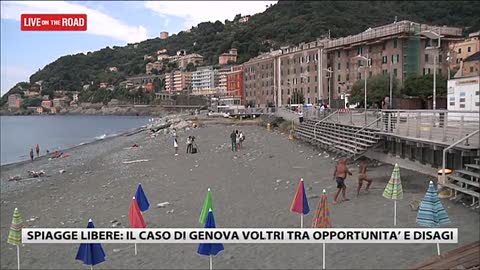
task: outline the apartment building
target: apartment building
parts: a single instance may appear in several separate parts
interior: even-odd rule
[[[370,28],[359,34],[328,41],[325,46],[328,57],[328,66],[332,70],[331,83],[332,95],[337,101],[350,92],[354,83],[359,80],[365,79],[365,71],[362,67],[367,66],[366,78],[380,74],[390,74],[402,84],[409,74],[415,74],[425,75],[433,73],[435,60],[438,74],[447,75],[448,65],[446,58],[449,44],[459,40],[462,34],[462,29],[444,26],[440,27],[416,23],[408,21],[402,21],[374,28]],[[440,44],[435,40],[429,38],[432,32],[438,33],[442,36]],[[359,57],[359,55],[368,59],[368,66],[365,59]]]
[[[162,70],[162,63],[160,61],[156,61],[152,63],[147,63],[146,66],[146,74],[149,75],[153,74],[154,70],[158,71]]]
[[[201,65],[203,62],[203,56],[195,53],[191,54],[190,54],[183,56],[181,56],[178,60],[178,67],[181,69],[186,69],[187,65],[191,63],[193,63],[195,67],[196,66]]]
[[[210,66],[200,67],[194,72],[192,72],[192,95],[212,95],[217,94],[217,90],[218,80],[217,71]]]
[[[13,108],[17,109],[21,107],[23,99],[22,98],[20,94],[12,94],[8,96],[8,106],[9,108]]]
[[[225,97],[233,101],[229,103],[233,105],[245,105],[244,86],[243,66],[241,65],[231,67],[231,71],[227,73],[227,88]],[[229,102],[224,102],[227,103]]]
[[[219,64],[222,65],[226,65],[230,63],[235,63],[237,60],[237,49],[233,48],[231,49],[230,49],[228,53],[222,53],[219,57]]]
[[[460,63],[468,57],[480,51],[480,32],[470,33],[468,38],[459,42],[451,43],[449,47],[451,59],[450,62],[450,68],[455,69],[459,68]]]
[[[325,69],[327,65],[326,57],[323,51],[325,40],[319,39],[313,42],[302,43],[297,46],[287,47],[282,47],[280,50],[271,52],[252,59],[244,64],[245,95],[246,103],[252,105],[259,107],[265,107],[271,105],[282,106],[298,102],[298,96],[303,96],[305,103],[310,104],[324,102],[328,100],[327,82],[324,79]]]
[[[217,79],[218,84],[216,86],[218,90],[217,93],[220,96],[225,96],[227,93],[227,75],[231,72],[231,68],[230,67],[228,68],[217,69],[217,75],[218,81]]]
[[[262,54],[244,63],[244,74],[245,100],[247,106],[258,107],[265,107],[272,104],[275,104],[275,78],[274,73],[276,60],[275,55],[280,54],[280,50],[268,53]]]
[[[177,71],[165,74],[165,90],[169,93],[170,93],[177,92],[175,93],[184,92],[188,92],[191,90],[192,86],[192,73],[188,72],[178,71]]]

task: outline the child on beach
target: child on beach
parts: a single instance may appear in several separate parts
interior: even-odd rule
[[[36,146],[36,154],[38,158],[40,153],[40,148],[38,143]]]
[[[34,154],[33,149],[32,147],[30,151],[30,156],[32,162],[34,159]]]
[[[367,186],[365,187],[365,191],[368,193],[370,187],[372,183],[372,180],[368,178],[367,173],[366,175],[367,167],[367,161],[364,159],[360,159],[359,164],[358,184],[357,192],[357,196],[359,196],[360,191],[362,187],[363,181],[365,181],[367,182]]]
[[[186,153],[191,153],[192,151],[191,152],[192,148],[192,138],[190,135],[187,139],[187,149]]]
[[[334,197],[333,204],[337,203],[337,199],[340,193],[342,193],[343,201],[349,201],[349,200],[346,196],[346,189],[345,180],[348,173],[348,175],[352,175],[347,166],[347,159],[341,159],[336,166],[333,175],[336,181],[337,185],[337,191]]]
[[[178,145],[177,138],[174,138],[173,144],[175,151],[175,156],[178,156]]]

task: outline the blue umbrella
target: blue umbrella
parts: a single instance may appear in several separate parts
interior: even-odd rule
[[[432,181],[430,181],[428,189],[423,199],[420,204],[416,220],[417,224],[424,227],[439,227],[440,225],[447,224],[451,223],[447,213],[442,204],[435,189]],[[440,256],[440,250],[438,242],[437,244],[437,252]]]
[[[149,209],[149,202],[144,192],[141,184],[139,184],[136,192],[135,197],[137,201],[139,207],[142,212],[143,212]]]
[[[105,261],[106,254],[105,253],[100,243],[82,243],[79,248],[75,259],[83,261],[84,264],[89,265],[93,268],[93,266],[100,263]],[[94,224],[91,218],[88,223],[87,228],[94,228]]]
[[[199,255],[208,256],[210,257],[210,269],[212,269],[212,256],[216,256],[220,251],[224,250],[224,248],[223,244],[219,243],[202,243],[200,244],[199,244],[197,252]],[[210,207],[207,217],[204,228],[216,228],[215,223],[213,212],[211,208]]]

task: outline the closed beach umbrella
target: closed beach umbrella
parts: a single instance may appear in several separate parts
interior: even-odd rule
[[[438,227],[442,225],[451,223],[447,213],[442,204],[435,189],[432,181],[430,181],[428,189],[423,199],[420,204],[416,220],[417,224],[424,227]],[[440,250],[439,243],[437,243],[437,252],[440,256]]]
[[[312,225],[312,228],[332,228],[332,224],[330,214],[329,208],[327,200],[326,190],[324,189],[320,199],[320,201],[315,214]],[[323,254],[322,269],[325,269],[325,243],[323,243]]]
[[[383,197],[387,198],[388,199],[394,200],[394,226],[396,226],[396,204],[397,200],[403,199],[403,192],[400,175],[400,169],[397,163],[395,166],[390,179],[388,182],[386,187],[383,193]]]
[[[130,228],[145,228],[146,226],[141,212],[136,199],[134,196],[131,202],[129,213],[129,216]],[[135,255],[137,255],[137,245],[135,242]]]
[[[201,213],[199,220],[199,221],[201,224],[205,224],[210,208],[213,212],[214,210],[213,199],[212,195],[211,190],[212,189],[208,188],[207,194],[205,198],[204,203],[202,208]]]
[[[136,199],[139,207],[142,212],[143,212],[149,209],[149,202],[145,194],[141,184],[139,184],[137,188],[137,190],[135,196]]]
[[[301,228],[303,228],[303,215],[305,215],[309,213],[309,207],[307,197],[305,190],[303,178],[300,181],[297,191],[293,200],[292,203],[290,210],[297,213],[301,214]]]
[[[200,255],[205,256],[209,256],[210,260],[210,270],[213,268],[213,261],[212,257],[215,256],[224,249],[224,247],[222,243],[202,243],[198,245],[197,253]],[[209,209],[206,220],[204,228],[216,228],[213,211],[212,209]]]
[[[104,262],[105,260],[106,255],[100,243],[82,243],[79,247],[76,257],[76,260],[81,260],[84,264],[89,265],[90,265],[92,270],[94,265]],[[92,219],[89,219],[88,223],[87,228],[94,228],[94,225]]]
[[[7,243],[11,244],[16,246],[17,250],[17,268],[20,269],[20,258],[19,249],[21,242],[21,232],[23,224],[23,220],[18,208],[15,208],[14,211],[9,233]]]

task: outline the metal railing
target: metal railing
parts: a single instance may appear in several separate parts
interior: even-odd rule
[[[382,125],[380,130],[385,133],[405,137],[413,138],[430,141],[433,141],[444,144],[450,144],[466,136],[479,129],[479,117],[480,115],[478,111],[459,111],[437,110],[382,110]],[[478,146],[478,141],[473,146]]]
[[[355,156],[357,152],[358,148],[358,134],[363,131],[367,128],[368,128],[374,124],[377,124],[377,128],[378,127],[378,123],[381,121],[382,117],[383,116],[381,116],[376,119],[363,127],[357,131],[356,131],[354,135],[355,139],[355,147],[354,152],[355,152],[353,156],[355,160]]]
[[[324,122],[335,115],[338,115],[339,111],[338,110],[334,112],[325,117],[321,120],[315,123],[314,128],[314,137],[315,141],[317,139],[316,134],[317,125],[320,123]]]

